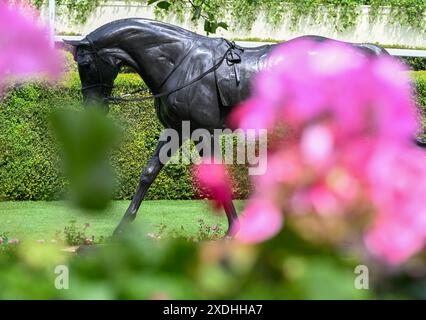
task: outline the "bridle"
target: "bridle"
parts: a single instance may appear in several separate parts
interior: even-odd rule
[[[138,93],[150,91],[150,88],[143,87],[131,92],[118,96],[113,96],[109,95],[104,97],[104,101],[112,103],[127,102],[137,102],[164,97],[181,90],[192,85],[220,67],[220,66],[225,60],[229,66],[234,66],[234,71],[236,76],[237,86],[240,82],[240,78],[239,71],[236,65],[241,63],[241,55],[244,51],[244,49],[233,42],[223,39],[228,44],[228,48],[224,54],[213,66],[185,84],[177,88],[167,91],[142,97],[128,98]],[[91,48],[91,52],[94,57],[94,63],[98,79],[98,83],[81,87],[83,92],[89,89],[103,87],[103,94],[105,93],[104,89],[112,89],[116,86],[105,84],[103,80],[102,74],[99,69],[99,59],[103,59],[99,54],[95,45],[89,37],[86,37]],[[167,81],[174,72],[181,65],[182,60],[170,73],[163,82],[163,84]],[[189,54],[189,50],[185,56],[185,57]]]
[[[91,48],[91,52],[89,52],[93,55],[94,59],[94,63],[98,79],[98,83],[90,85],[83,86],[81,90],[84,92],[85,91],[89,89],[95,88],[99,88],[100,87],[104,89],[113,89],[115,85],[109,85],[104,83],[103,79],[102,74],[99,69],[99,59],[103,59],[99,54],[97,49],[96,49],[95,45],[92,40],[88,37],[86,37],[87,41],[88,41]]]

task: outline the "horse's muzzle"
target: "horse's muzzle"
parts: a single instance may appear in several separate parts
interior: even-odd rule
[[[108,113],[109,109],[109,105],[108,100],[103,97],[102,97],[95,95],[88,95],[83,97],[83,102],[86,109],[95,109]]]

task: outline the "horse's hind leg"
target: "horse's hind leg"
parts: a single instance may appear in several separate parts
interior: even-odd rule
[[[232,200],[224,204],[224,209],[227,217],[228,223],[228,229],[225,236],[226,238],[235,236],[236,234],[239,230],[239,222],[235,207],[232,201]],[[212,154],[208,154],[208,155],[204,153],[204,149],[200,148],[199,149],[199,145],[196,145],[197,148],[199,153],[202,158],[206,158],[208,157],[212,158]],[[213,149],[214,143],[215,143],[214,138],[215,137],[211,136],[211,149]],[[206,137],[206,139],[208,138],[210,137]]]
[[[149,188],[157,176],[164,165],[160,160],[160,151],[162,147],[166,144],[166,141],[159,141],[156,148],[154,153],[148,162],[141,175],[139,183],[135,194],[130,204],[120,223],[117,227],[114,232],[114,236],[122,233],[126,226],[135,219],[139,208]]]
[[[226,213],[228,221],[228,229],[226,233],[226,237],[234,237],[238,232],[240,227],[237,213],[234,205],[232,201],[229,202],[224,205],[224,209]]]

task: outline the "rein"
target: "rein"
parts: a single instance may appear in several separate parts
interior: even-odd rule
[[[229,66],[234,66],[234,70],[236,75],[237,85],[240,81],[240,76],[236,64],[241,63],[241,55],[234,51],[238,50],[241,54],[245,49],[226,39],[222,39],[227,42],[229,47],[219,61],[210,68],[187,83],[177,88],[164,92],[143,97],[132,98],[128,98],[138,93],[150,91],[150,88],[140,88],[134,91],[118,96],[109,96],[104,98],[104,100],[112,103],[127,102],[137,102],[164,97],[188,87],[202,79],[209,74],[217,69],[225,60]],[[92,40],[87,38],[95,57],[95,65],[98,75],[99,83],[97,84],[86,86],[82,88],[83,91],[94,87],[102,87],[110,89],[115,87],[103,83],[101,74],[98,67],[98,58],[101,58]],[[167,80],[174,71],[181,65],[182,60],[172,71],[166,79]]]

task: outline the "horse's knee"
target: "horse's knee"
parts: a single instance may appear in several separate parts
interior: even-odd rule
[[[153,182],[155,178],[156,174],[156,172],[155,168],[151,167],[149,167],[145,169],[140,178],[140,182],[144,184],[149,184]]]

